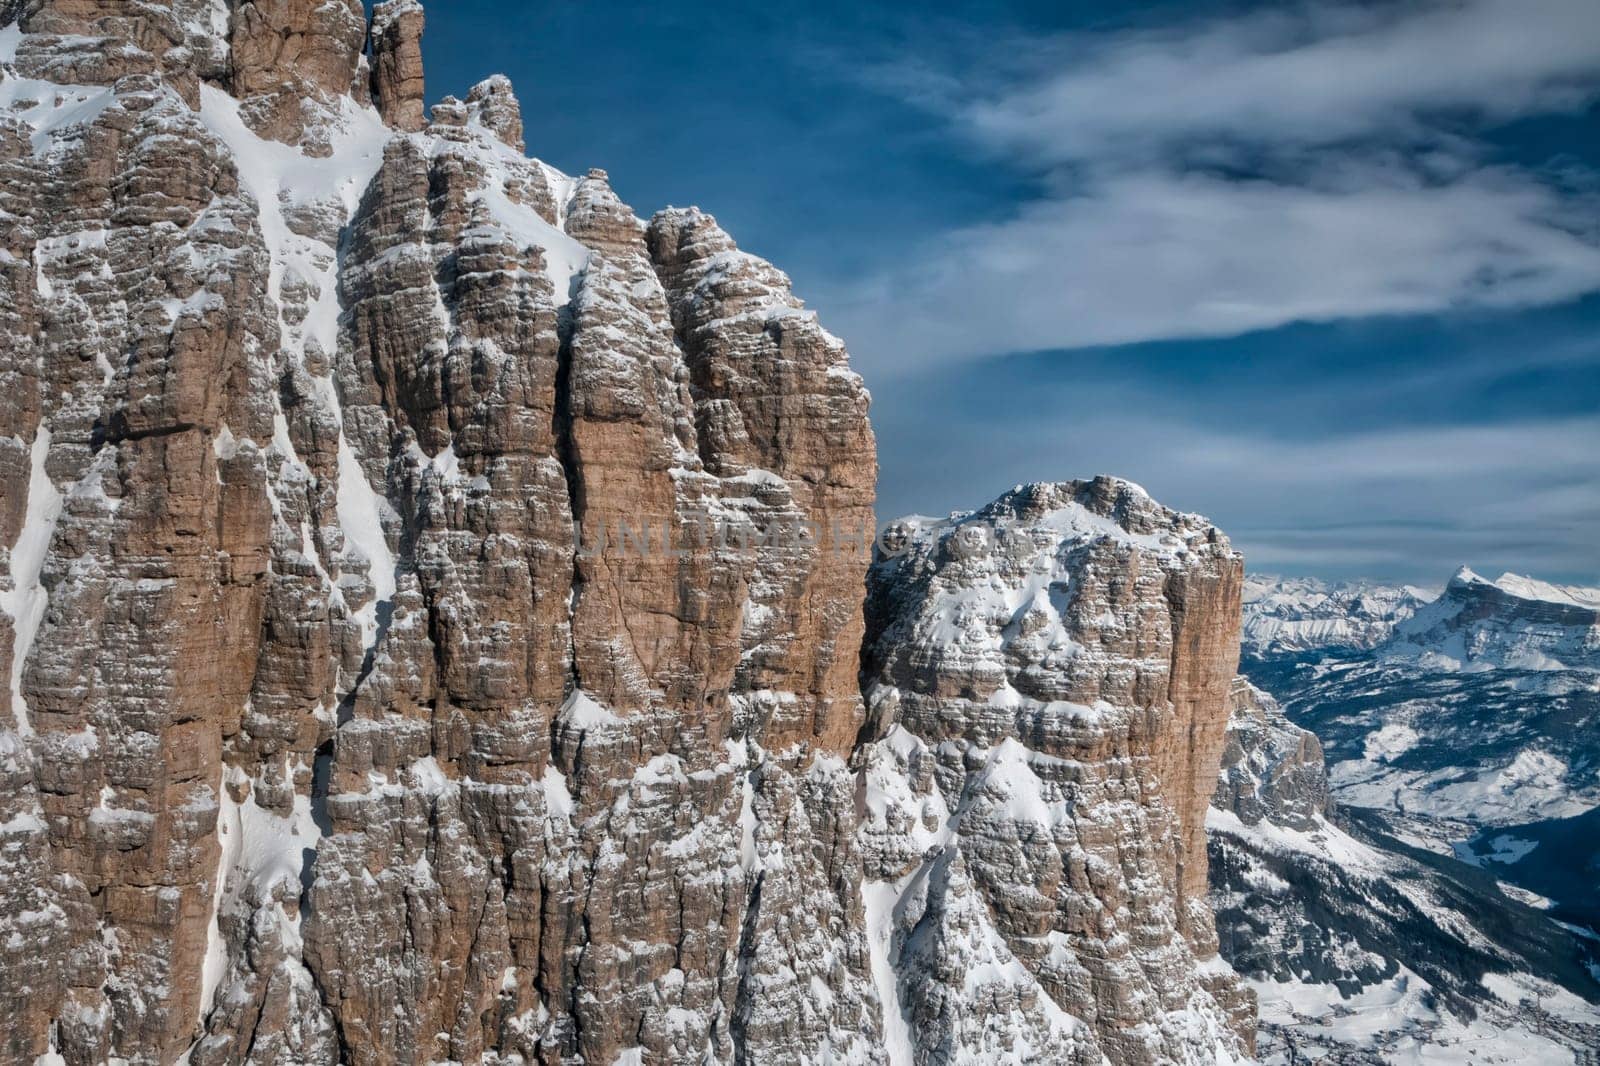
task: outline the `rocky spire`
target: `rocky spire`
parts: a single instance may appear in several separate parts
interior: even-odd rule
[[[420,131],[426,123],[424,104],[424,74],[421,48],[424,20],[422,5],[416,0],[384,0],[374,5],[369,36],[372,54],[370,75],[373,99],[385,121],[395,128],[408,132]]]
[[[509,78],[503,75],[495,75],[478,83],[469,91],[467,103],[476,108],[477,120],[503,143],[519,152],[525,151],[521,109]]]

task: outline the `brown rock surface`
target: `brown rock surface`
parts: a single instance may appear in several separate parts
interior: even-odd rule
[[[33,0],[10,5],[24,36],[17,47],[16,70],[22,76],[71,85],[110,85],[128,75],[159,74],[190,106],[197,106],[198,78],[223,76],[228,60],[227,48],[214,31],[209,0],[176,0],[170,3],[129,3],[118,0]]]
[[[370,28],[372,95],[379,112],[390,126],[408,132],[419,131],[425,124],[424,101],[424,76],[421,47],[424,19],[423,7],[415,0],[385,0],[375,5]]]
[[[368,25],[360,0],[236,0],[230,12],[231,91],[241,102],[240,113],[250,127],[263,138],[301,145],[314,155],[327,155],[331,150],[326,126],[336,115],[358,77]]]

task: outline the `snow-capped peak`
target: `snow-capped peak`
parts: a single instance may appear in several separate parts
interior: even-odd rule
[[[1600,611],[1600,588],[1555,584],[1508,572],[1491,581],[1463,565],[1452,578],[1449,587],[1466,589],[1487,586],[1516,599],[1533,602],[1547,603]]]
[[[1524,670],[1600,669],[1600,590],[1553,584],[1509,573],[1491,581],[1464,567],[1455,574],[1442,596],[1396,627],[1394,636],[1382,653],[1389,658],[1424,658],[1438,668],[1476,671],[1505,668]]]

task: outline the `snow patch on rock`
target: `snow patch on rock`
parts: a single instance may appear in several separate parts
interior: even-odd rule
[[[40,585],[43,567],[62,507],[62,496],[45,470],[52,434],[41,422],[30,450],[30,473],[25,520],[16,542],[11,549],[9,587],[0,591],[0,607],[12,620],[14,633],[10,679],[11,705],[20,735],[29,736],[33,733],[26,702],[21,690],[23,671],[48,605],[48,592]]]

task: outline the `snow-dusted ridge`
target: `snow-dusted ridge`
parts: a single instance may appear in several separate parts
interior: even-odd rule
[[[1370,856],[1357,864],[1326,843],[1286,840],[1281,825],[1240,825],[1225,814],[1213,817],[1213,868],[1220,922],[1281,927],[1271,948],[1234,960],[1251,972],[1271,1050],[1293,1035],[1301,1050],[1361,1048],[1400,1063],[1436,1061],[1460,1048],[1488,1061],[1565,1062],[1600,1039],[1596,953],[1580,929],[1589,920],[1592,876],[1579,871],[1592,852],[1583,830],[1600,800],[1594,733],[1600,680],[1600,591],[1507,574],[1491,580],[1463,567],[1435,597],[1324,595],[1329,587],[1310,582],[1264,583],[1246,603],[1246,628],[1259,636],[1247,668],[1257,682],[1279,694],[1296,723],[1318,729],[1329,752],[1328,788]],[[1318,949],[1293,931],[1309,906],[1322,915],[1328,943]],[[1303,953],[1300,966],[1272,957]],[[1339,640],[1296,640],[1309,633]]]
[[[1361,649],[1373,647],[1388,639],[1395,626],[1438,597],[1441,589],[1406,585],[1396,586],[1367,581],[1325,582],[1312,578],[1284,578],[1253,573],[1246,578],[1243,597],[1244,617],[1242,640],[1247,651],[1256,655],[1336,649]]]
[[[1444,855],[1481,829],[1580,815],[1600,802],[1600,781],[1586,723],[1593,722],[1600,685],[1600,595],[1600,590],[1554,584],[1510,573],[1491,580],[1462,567],[1438,596],[1395,624],[1390,636],[1372,649],[1328,647],[1317,662],[1296,661],[1294,647],[1266,648],[1246,664],[1259,684],[1276,691],[1299,723],[1318,729],[1329,746],[1330,777],[1339,801],[1359,807],[1404,812],[1413,839]]]
[[[1553,584],[1528,577],[1507,572],[1492,581],[1479,575],[1468,567],[1461,567],[1451,579],[1451,585],[1464,587],[1487,586],[1516,599],[1600,611],[1600,588]]]

